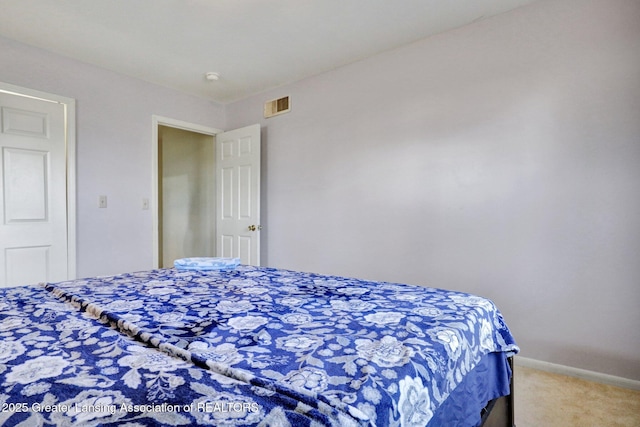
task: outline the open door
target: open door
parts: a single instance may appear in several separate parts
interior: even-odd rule
[[[260,125],[256,124],[244,128],[216,134],[216,184],[217,196],[216,223],[216,252],[219,257],[239,257],[242,264],[255,265],[260,265],[260,177]]]

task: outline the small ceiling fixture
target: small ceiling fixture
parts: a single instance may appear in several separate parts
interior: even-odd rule
[[[218,73],[214,72],[208,72],[204,74],[207,81],[218,81],[220,77]]]

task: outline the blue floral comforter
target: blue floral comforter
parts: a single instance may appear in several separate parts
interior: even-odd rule
[[[462,381],[490,353],[516,353],[518,349],[498,310],[490,300],[467,294],[421,287],[359,280],[258,267],[241,266],[233,270],[205,271],[160,270],[49,284],[43,290],[31,287],[3,290],[0,306],[0,383],[5,391],[0,397],[6,411],[0,412],[0,420],[36,418],[46,424],[102,425],[117,422],[130,427],[146,425],[334,425],[425,426]],[[114,403],[118,411],[82,411],[83,404],[90,409],[100,403]],[[48,405],[61,411],[47,411],[36,405]],[[213,410],[227,403],[228,411]]]

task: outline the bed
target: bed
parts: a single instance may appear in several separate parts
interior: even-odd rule
[[[513,426],[512,373],[509,358],[519,350],[497,307],[488,299],[463,293],[416,286],[353,279],[261,267],[240,266],[230,269],[205,271],[165,269],[0,290],[0,420],[2,425],[119,425],[129,427],[153,425],[378,426]]]

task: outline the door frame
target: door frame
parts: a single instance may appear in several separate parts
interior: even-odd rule
[[[58,103],[63,106],[64,112],[64,119],[66,159],[66,204],[67,254],[67,280],[75,279],[77,275],[77,257],[76,226],[77,226],[76,215],[76,100],[71,98],[0,82],[0,91],[4,93],[36,99],[48,102]]]
[[[151,204],[153,212],[152,226],[153,228],[153,268],[159,268],[160,263],[159,256],[159,232],[160,228],[159,217],[159,185],[158,187],[159,173],[158,163],[159,157],[158,130],[159,126],[163,126],[175,128],[207,135],[214,137],[224,131],[219,129],[187,122],[180,120],[164,117],[156,115],[152,115],[152,197]]]

